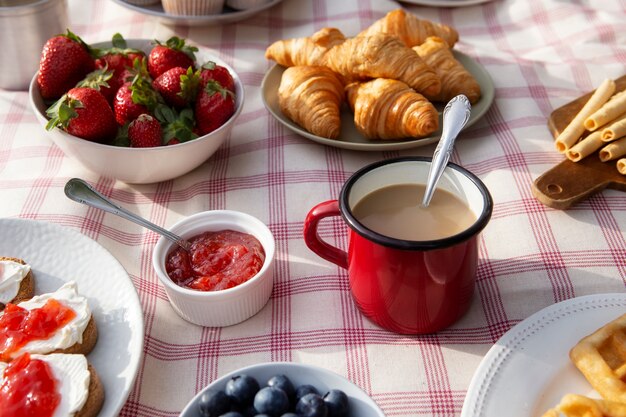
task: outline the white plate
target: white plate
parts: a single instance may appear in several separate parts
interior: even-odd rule
[[[399,0],[402,2],[417,5],[429,6],[438,7],[458,7],[475,5],[485,3],[493,0]]]
[[[563,394],[570,393],[599,397],[569,359],[569,350],[581,339],[626,312],[626,294],[600,294],[578,297],[549,306],[527,318],[512,328],[500,338],[483,359],[472,379],[462,408],[461,417],[489,417],[496,416],[519,417],[536,417],[558,404]]]
[[[229,379],[234,376],[244,374],[255,378],[259,383],[261,387],[267,386],[266,382],[273,376],[283,374],[289,378],[295,387],[305,384],[313,385],[322,396],[331,389],[340,389],[348,396],[350,410],[347,417],[385,417],[384,413],[372,399],[360,388],[348,380],[333,372],[319,367],[304,364],[285,362],[274,362],[272,363],[263,363],[245,367],[229,373],[217,379],[202,390],[185,406],[179,417],[199,417],[198,406],[199,399],[203,392],[210,389],[223,390]]]
[[[35,293],[40,294],[54,291],[70,279],[77,282],[79,292],[87,297],[98,329],[98,340],[94,349],[87,357],[99,375],[105,391],[105,400],[99,417],[116,417],[127,398],[134,381],[143,352],[144,329],[142,311],[137,294],[126,271],[110,253],[96,242],[77,232],[54,224],[30,220],[0,218],[0,256],[16,257],[21,258],[31,265],[35,281]]]
[[[355,127],[352,113],[347,107],[343,106],[341,116],[341,131],[338,139],[330,139],[311,134],[285,116],[280,109],[278,101],[278,88],[285,68],[277,64],[268,70],[261,84],[262,96],[265,105],[270,112],[278,121],[291,130],[315,142],[334,147],[354,150],[375,151],[383,151],[407,149],[427,145],[438,141],[441,135],[441,128],[435,132],[429,137],[417,139],[393,140],[370,140],[364,137]],[[481,99],[473,105],[471,115],[465,127],[469,127],[481,118],[492,104],[494,97],[494,86],[490,76],[484,67],[468,56],[460,52],[453,50],[454,56],[477,80],[481,88]],[[444,104],[436,104],[440,114],[440,127],[441,125],[441,114]]]
[[[281,2],[283,0],[272,0],[260,6],[245,10],[236,10],[229,7],[225,6],[222,13],[218,14],[197,16],[179,16],[167,14],[164,10],[160,3],[155,5],[145,6],[140,6],[131,4],[123,0],[111,0],[120,5],[136,12],[159,18],[163,23],[173,25],[200,26],[205,26],[232,23],[240,21],[248,18]]]

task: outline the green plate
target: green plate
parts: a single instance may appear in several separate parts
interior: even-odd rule
[[[315,142],[334,147],[346,149],[368,151],[383,151],[408,149],[427,145],[438,141],[441,135],[441,128],[435,132],[430,137],[415,139],[391,140],[371,140],[364,137],[356,128],[353,121],[353,116],[350,110],[344,106],[342,110],[341,119],[342,128],[338,139],[330,139],[311,134],[293,122],[281,112],[278,100],[278,88],[285,68],[277,64],[266,72],[261,85],[262,97],[265,105],[271,114],[281,123],[294,132]],[[494,86],[490,76],[484,67],[467,55],[457,51],[453,51],[456,59],[475,77],[481,88],[481,99],[472,106],[472,111],[465,128],[470,126],[482,118],[493,102],[494,96]],[[445,104],[436,104],[439,112],[441,126],[441,113]]]

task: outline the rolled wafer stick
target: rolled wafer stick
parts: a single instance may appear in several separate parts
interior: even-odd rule
[[[623,138],[609,143],[600,150],[599,155],[601,161],[604,162],[616,159],[626,155],[626,138]]]
[[[617,160],[616,166],[619,173],[623,175],[626,175],[626,158],[621,158]]]
[[[595,112],[598,109],[603,106],[613,94],[615,90],[615,82],[611,79],[605,79],[601,84],[594,92],[587,102],[574,118],[557,137],[555,144],[557,150],[562,153],[565,152],[576,143],[585,130],[584,123],[585,119]]]
[[[587,130],[593,131],[606,124],[616,119],[620,116],[626,113],[626,91],[622,91],[614,95],[600,108],[584,120],[584,125]]]
[[[609,142],[618,139],[626,135],[626,115],[623,115],[622,117],[616,120],[608,126],[602,129],[602,141]]]
[[[565,152],[566,157],[574,162],[577,162],[591,154],[602,147],[606,143],[601,140],[601,132],[597,131],[590,134],[582,140],[577,143]]]

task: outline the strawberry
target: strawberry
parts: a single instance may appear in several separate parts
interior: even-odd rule
[[[186,71],[183,67],[175,67],[166,71],[153,81],[152,85],[157,92],[159,92],[167,104],[177,108],[181,108],[186,106],[190,103],[195,100],[197,94],[200,81],[199,72],[194,72],[191,66]]]
[[[208,134],[223,125],[231,116],[235,111],[234,93],[231,91],[222,87],[220,83],[214,80],[209,80],[198,95],[195,106],[195,114],[197,125],[202,135]]]
[[[85,87],[77,87],[71,89],[46,111],[50,119],[46,126],[48,130],[58,126],[72,135],[96,142],[103,142],[112,138],[116,135],[117,127],[113,113],[104,96],[97,90]]]
[[[119,88],[116,94],[113,105],[115,119],[118,125],[123,125],[133,120],[143,113],[147,113],[149,112],[146,106],[134,102],[132,98],[131,82],[127,82]]]
[[[112,48],[100,49],[95,52],[99,56],[95,61],[96,68],[105,68],[113,72],[113,76],[109,83],[115,91],[126,81],[125,77],[129,76],[125,72],[133,69],[135,60],[139,60],[139,64],[146,59],[144,52],[136,49],[128,48],[125,39],[117,32],[112,38]]]
[[[142,114],[131,122],[128,127],[128,137],[130,141],[130,146],[138,148],[153,147],[162,146],[162,129],[158,120],[148,114]]]
[[[191,67],[195,69],[195,55],[194,53],[198,51],[197,47],[185,45],[185,40],[174,36],[167,40],[165,44],[155,40],[156,45],[152,49],[148,57],[148,70],[153,79],[158,78],[161,74],[170,69],[176,67],[181,67],[186,68]]]
[[[90,53],[90,47],[78,36],[68,30],[67,34],[59,35],[49,39],[44,45],[40,59],[37,81],[42,97],[47,100],[60,98],[65,93],[72,88],[90,72],[94,69],[94,61]]]
[[[117,92],[113,106],[116,121],[120,125],[130,122],[143,113],[151,113],[161,100],[160,96],[152,87],[149,80],[137,74],[132,82],[128,82],[121,86]]]
[[[235,93],[234,79],[228,70],[223,66],[219,65],[212,61],[209,61],[202,65],[201,70],[200,76],[202,80],[201,84],[203,88],[208,80],[213,80],[217,81],[225,88]]]
[[[120,86],[128,82],[132,82],[137,75],[146,79],[151,79],[147,69],[147,59],[139,59],[135,58],[132,65],[125,68],[119,73],[114,74],[114,77],[117,77],[117,82]]]
[[[136,52],[115,52],[114,53],[114,48],[95,60],[95,64],[96,68],[106,68],[113,70],[117,75],[127,68],[132,68],[134,60],[136,59],[140,61],[146,58],[141,51]],[[133,51],[131,50],[124,50],[127,51]]]

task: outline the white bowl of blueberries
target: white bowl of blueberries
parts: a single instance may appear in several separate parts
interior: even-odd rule
[[[303,364],[284,362],[273,362],[254,365],[236,370],[216,380],[199,392],[181,412],[180,417],[385,417],[384,413],[365,392],[348,380],[330,371],[317,367]]]

